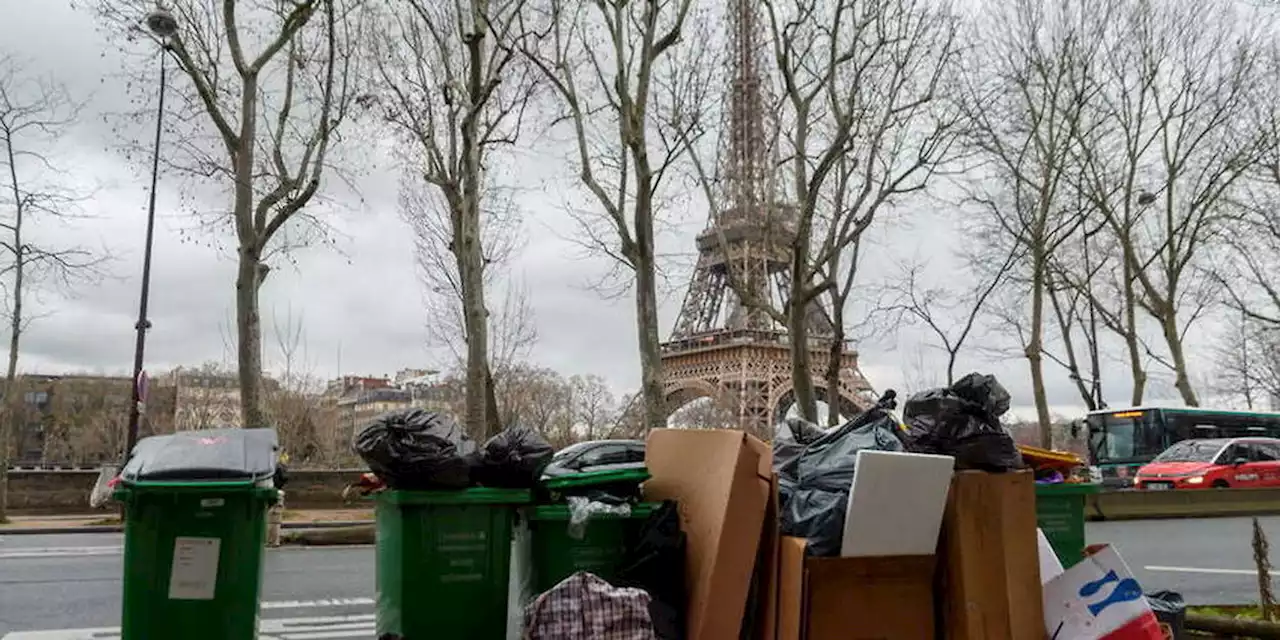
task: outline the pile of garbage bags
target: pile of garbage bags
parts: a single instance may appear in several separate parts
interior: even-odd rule
[[[970,373],[949,387],[920,392],[910,398],[903,408],[903,420],[906,430],[903,438],[909,452],[954,456],[957,470],[979,470],[991,472],[1002,472],[1025,467],[1012,435],[1000,424],[1000,417],[1010,409],[1011,399],[1009,392],[991,375]]]
[[[897,405],[896,392],[888,390],[871,409],[840,426],[829,431],[800,419],[788,419],[777,426],[773,442],[774,468],[779,480],[781,529],[784,535],[808,538],[811,556],[834,556],[840,553],[848,503],[858,452],[864,449],[954,456],[957,470],[973,469],[1000,473],[1025,467],[1011,434],[1000,423],[1000,417],[1010,409],[1011,395],[993,376],[973,372],[949,387],[919,392],[905,402],[901,423],[893,413]]]
[[[533,487],[554,453],[553,447],[537,432],[524,427],[511,427],[492,437],[479,447],[453,419],[441,413],[416,408],[383,414],[366,426],[355,438],[354,448],[373,473],[391,489],[428,490],[462,489],[474,486],[521,489]]]

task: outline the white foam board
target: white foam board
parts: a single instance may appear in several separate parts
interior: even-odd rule
[[[1042,580],[1042,584],[1046,584],[1051,580],[1064,573],[1064,568],[1044,533],[1042,529],[1037,529],[1038,539],[1038,551],[1040,572]]]
[[[947,456],[863,450],[858,452],[846,516],[841,555],[847,557],[911,555],[932,555],[936,553],[937,542],[953,472],[954,458]]]

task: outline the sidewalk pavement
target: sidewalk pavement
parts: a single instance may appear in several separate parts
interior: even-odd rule
[[[110,533],[123,531],[118,515],[111,511],[103,511],[95,514],[35,516],[10,516],[8,524],[0,524],[0,535],[72,533]],[[298,529],[327,528],[371,524],[373,520],[373,509],[328,509],[294,510],[285,509],[283,529]]]

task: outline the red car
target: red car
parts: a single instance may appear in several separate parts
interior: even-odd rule
[[[1178,442],[1138,470],[1134,483],[1135,488],[1149,490],[1223,488],[1280,487],[1280,438],[1233,438],[1229,439],[1192,439]]]

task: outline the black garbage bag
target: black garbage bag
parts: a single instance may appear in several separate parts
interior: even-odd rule
[[[516,426],[508,428],[486,441],[480,451],[480,455],[472,472],[472,480],[485,487],[523,489],[535,487],[543,470],[550,461],[555,451],[548,441],[535,431],[525,427]]]
[[[777,425],[772,445],[774,465],[775,468],[783,466],[798,457],[805,447],[825,435],[826,431],[817,425],[800,418],[788,418]]]
[[[811,556],[838,556],[841,546],[849,492],[855,469],[857,452],[864,449],[887,451],[904,451],[904,445],[898,434],[898,422],[886,408],[892,400],[892,395],[887,393],[880,404],[838,428],[824,433],[821,437],[809,443],[797,457],[774,466],[779,478],[781,530],[783,534],[807,538]]]
[[[957,468],[999,472],[1024,468],[1022,458],[1012,437],[1000,423],[1000,418],[1009,408],[1011,400],[1009,393],[993,376],[971,372],[949,388],[934,389],[915,394],[904,404],[903,419],[907,429],[904,439],[909,452],[954,456]]]
[[[1165,637],[1174,640],[1182,640],[1187,637],[1185,631],[1186,605],[1181,593],[1169,591],[1158,591],[1145,596],[1164,632],[1166,632]]]
[[[458,424],[444,414],[418,409],[410,409],[382,414],[363,429],[355,439],[354,448],[370,469],[392,489],[462,489],[470,485],[476,445]]]
[[[634,545],[626,552],[616,578],[611,581],[614,586],[642,588],[652,596],[649,609],[655,633],[660,640],[679,640],[684,637],[685,570],[686,536],[681,529],[676,503],[668,501],[651,513],[639,532]]]

